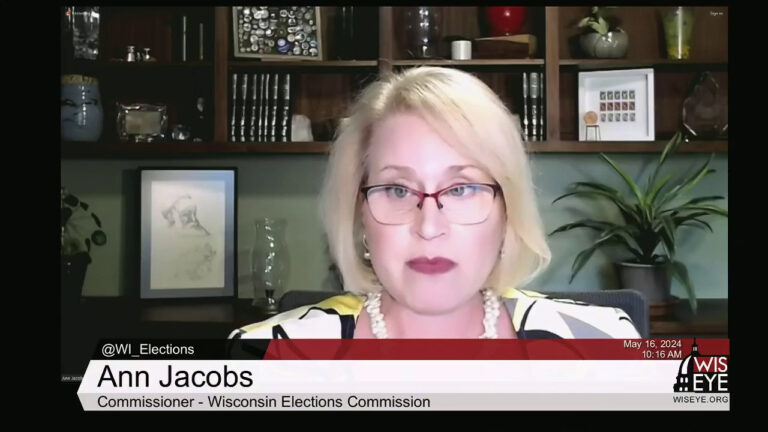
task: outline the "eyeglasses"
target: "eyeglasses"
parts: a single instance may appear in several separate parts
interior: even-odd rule
[[[364,194],[373,218],[381,224],[397,225],[410,223],[416,218],[417,210],[421,210],[425,199],[430,197],[435,199],[438,208],[452,224],[476,224],[485,221],[488,217],[491,211],[495,197],[502,190],[498,184],[471,183],[462,183],[449,186],[433,193],[427,193],[396,184],[386,184],[363,187],[359,190]]]

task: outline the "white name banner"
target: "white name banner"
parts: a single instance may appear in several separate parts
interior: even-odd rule
[[[284,360],[251,361],[244,360],[91,360],[77,392],[84,410],[441,410],[730,410],[729,392],[716,390],[721,386],[727,390],[727,375],[703,375],[689,382],[689,377],[681,375],[679,360],[313,360],[304,361]],[[686,391],[674,391],[683,379],[687,384]]]

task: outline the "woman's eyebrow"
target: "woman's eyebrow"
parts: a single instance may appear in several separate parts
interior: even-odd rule
[[[449,166],[446,170],[446,171],[453,172],[460,172],[466,169],[473,169],[480,170],[480,168],[474,165],[470,165],[468,164],[466,165],[455,165]]]
[[[403,172],[405,172],[409,174],[413,174],[414,170],[411,168],[406,166],[392,165],[388,165],[384,167],[379,171],[382,172],[388,170],[393,170]]]
[[[407,166],[395,165],[387,165],[380,170],[380,172],[390,169],[398,171],[405,172],[409,174],[414,174],[415,172],[413,168]],[[472,165],[451,165],[444,170],[450,173],[459,172],[469,168],[480,169],[476,166]]]

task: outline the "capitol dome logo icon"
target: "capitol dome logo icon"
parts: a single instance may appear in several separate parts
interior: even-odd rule
[[[728,385],[728,356],[722,355],[703,355],[699,352],[695,337],[694,339],[690,354],[681,361],[676,382],[672,388],[676,392],[713,393],[725,393],[729,392]]]

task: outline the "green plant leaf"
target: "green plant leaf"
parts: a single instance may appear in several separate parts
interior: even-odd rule
[[[668,253],[670,257],[673,257],[675,253],[675,245],[676,241],[675,236],[675,225],[673,221],[671,216],[666,215],[661,217],[661,220],[663,232],[662,239],[665,243],[666,248]]]
[[[585,188],[603,191],[606,192],[617,195],[621,194],[615,189],[606,185],[598,183],[592,182],[575,182],[571,184],[572,187],[577,189],[582,187]]]
[[[599,221],[588,219],[583,219],[576,222],[565,224],[552,231],[549,235],[552,235],[574,229],[581,228],[587,228],[601,232],[603,236],[610,231],[613,232],[613,239],[620,243],[633,255],[637,258],[641,260],[642,254],[636,240],[633,235],[633,231],[634,227],[630,225],[626,226],[616,224],[611,222],[603,221]]]
[[[616,196],[606,192],[600,191],[587,191],[582,190],[578,191],[569,192],[560,196],[553,200],[552,205],[562,199],[572,196],[599,197],[607,198],[612,201],[616,202]],[[621,207],[626,207],[627,205],[621,200],[618,205]]]
[[[676,211],[695,211],[697,210],[705,212],[709,214],[714,214],[725,217],[728,217],[728,211],[717,206],[713,205],[684,205],[679,207],[675,208]],[[669,209],[662,212],[664,214],[674,209]]]
[[[643,193],[633,179],[620,167],[611,159],[603,153],[600,153],[601,157],[609,163],[612,167],[624,180],[626,184],[630,187],[632,191],[639,203],[644,203],[644,198]]]
[[[571,271],[571,276],[568,284],[570,284],[578,273],[589,260],[596,250],[605,245],[613,238],[613,230],[608,230],[589,247],[578,254],[574,260]]]
[[[599,17],[598,19],[598,23],[594,26],[595,30],[602,35],[608,34],[609,26],[607,22],[603,17]]]
[[[660,190],[670,181],[672,177],[671,173],[659,182],[655,184],[650,189],[646,195],[646,206],[650,207],[654,202]]]
[[[706,162],[688,178],[667,193],[660,202],[659,207],[660,208],[675,199],[680,194],[694,187],[701,179],[710,174],[716,172],[716,170],[708,168],[715,154],[711,154]]]
[[[714,232],[711,226],[706,222],[699,219],[693,219],[688,221],[687,221],[680,224],[677,226],[689,226],[699,228],[703,230],[707,228],[710,232]],[[703,228],[701,225],[704,225]]]
[[[573,263],[571,271],[571,275],[569,280],[569,284],[570,284],[583,267],[589,260],[596,250],[596,247],[590,247],[583,251],[578,254]]]
[[[705,197],[701,197],[693,199],[692,199],[684,204],[685,205],[694,204],[698,204],[703,202],[712,201],[722,200],[725,198],[722,196],[703,196]]]
[[[681,216],[677,216],[671,215],[674,223],[677,227],[688,225],[690,221],[695,221],[705,225],[712,233],[713,231],[710,225],[706,222],[697,218],[704,216],[708,216],[712,213],[704,212],[694,212]]]
[[[637,223],[641,223],[641,216],[636,214],[630,205],[624,201],[622,197],[617,193],[615,194],[601,190],[579,190],[567,193],[558,197],[552,202],[553,204],[562,199],[571,196],[603,197],[608,199],[615,204],[620,211],[625,220],[627,221],[631,220]]]
[[[603,184],[591,182],[576,182],[571,184],[572,188],[579,189],[584,188],[606,192],[612,195],[611,199],[617,207],[623,217],[625,222],[629,223],[631,221],[637,223],[641,223],[642,217],[640,216],[640,212],[636,212],[629,203],[628,204],[620,192],[615,189]]]
[[[662,232],[661,234],[660,232],[661,243],[664,249],[666,255],[668,259],[673,259],[674,257],[674,253],[672,253],[669,249],[668,245],[671,241],[667,238],[664,237],[666,237],[666,233]]]
[[[591,21],[592,21],[592,17],[586,17],[582,19],[581,19],[578,24],[577,26],[580,27],[584,27],[588,26]]]
[[[713,215],[713,213],[705,211],[694,212],[690,213],[684,213],[687,211],[683,209],[683,213],[676,210],[669,213],[664,213],[672,218],[676,225],[677,225],[691,219],[700,217],[705,216],[709,216]]]
[[[565,224],[559,227],[550,233],[549,236],[553,235],[557,233],[567,231],[572,229],[581,228],[588,228],[599,231],[602,231],[612,226],[615,226],[615,224],[609,222],[590,220],[592,219],[584,219],[571,223]]]
[[[683,140],[683,136],[682,132],[678,131],[673,136],[667,144],[664,149],[660,157],[656,167],[652,176],[652,181],[656,181],[655,180],[661,168],[666,161],[668,157],[676,153],[676,152]]]
[[[683,285],[686,290],[693,313],[697,314],[697,300],[694,288],[689,276],[688,271],[685,265],[678,261],[670,261],[667,265],[667,270],[673,278]]]
[[[677,215],[681,212],[675,211],[669,214],[673,219],[675,221],[683,222],[690,219],[699,217],[712,215],[712,212],[702,211]]]
[[[671,259],[675,254],[675,241],[676,243],[675,234],[676,228],[673,221],[670,221],[671,217],[666,221],[662,216],[653,222],[654,224],[652,230],[654,242],[649,242],[648,246],[645,250],[649,256],[653,253],[659,242],[661,243],[666,255]]]
[[[80,203],[80,207],[84,210],[87,211],[89,209],[89,205],[86,203],[81,201]]]
[[[642,255],[641,249],[635,237],[627,231],[622,229],[617,231],[614,236],[615,239],[623,245],[626,249],[628,251],[640,261],[642,261]]]

